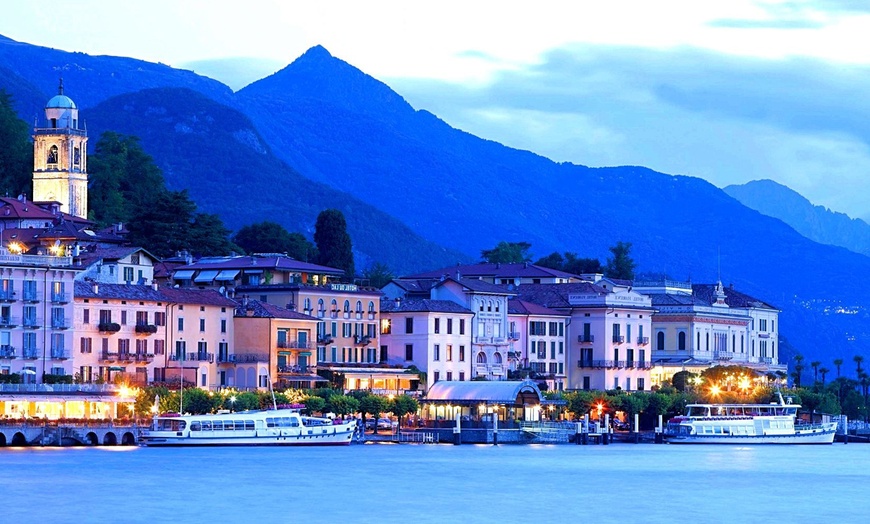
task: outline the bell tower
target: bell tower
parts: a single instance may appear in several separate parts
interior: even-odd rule
[[[79,126],[78,110],[75,103],[64,94],[62,78],[59,84],[58,94],[50,99],[45,106],[46,127],[35,127],[33,132],[34,148],[33,192],[32,201],[37,202],[60,202],[60,211],[83,218],[87,218],[87,132]]]

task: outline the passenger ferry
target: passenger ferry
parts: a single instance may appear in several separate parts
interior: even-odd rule
[[[356,420],[345,422],[323,418],[302,416],[297,408],[282,408],[278,409],[206,415],[190,415],[166,414],[154,417],[152,426],[141,434],[140,441],[143,445],[151,447],[164,446],[293,445],[346,445],[351,443],[356,427]]]
[[[837,422],[826,422],[815,424],[803,423],[796,418],[799,405],[785,402],[779,394],[780,403],[762,404],[688,404],[686,415],[669,419],[665,435],[668,442],[676,444],[832,444],[837,426]]]

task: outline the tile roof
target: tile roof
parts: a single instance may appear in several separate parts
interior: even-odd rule
[[[529,263],[479,263],[477,264],[457,265],[407,276],[406,278],[440,278],[444,276],[456,276],[458,271],[460,277],[477,278],[481,277],[504,278],[578,278],[577,275]]]
[[[549,316],[571,316],[566,313],[560,312],[535,303],[515,298],[511,298],[508,302],[508,313],[511,314],[526,315]]]
[[[504,285],[493,284],[482,280],[471,278],[461,278],[457,279],[449,277],[439,282],[432,287],[437,287],[443,285],[447,282],[455,282],[468,289],[475,292],[508,295],[516,295],[516,291],[513,290]]]
[[[160,292],[165,296],[167,300],[174,303],[187,304],[196,304],[227,307],[237,307],[239,302],[223,296],[217,290],[211,289],[184,288],[166,287],[161,287]]]
[[[533,303],[550,308],[568,308],[573,307],[568,301],[569,294],[597,294],[603,297],[611,292],[597,285],[587,282],[580,282],[578,283],[548,284],[522,284],[516,288],[518,298]]]
[[[653,306],[662,306],[695,305],[711,305],[709,304],[702,304],[695,296],[684,293],[643,293],[650,297]]]
[[[322,274],[343,275],[343,270],[306,262],[299,261],[287,256],[279,256],[246,256],[224,257],[209,259],[204,258],[190,264],[176,268],[193,270],[212,269],[269,269],[287,271],[309,272]]]
[[[132,300],[159,302],[168,302],[167,297],[159,291],[148,285],[120,284],[98,283],[96,292],[94,289],[94,283],[89,282],[75,281],[74,294],[75,298],[98,299],[109,299]]]
[[[247,300],[244,305],[239,305],[236,311],[235,316],[239,318],[251,317],[256,318],[275,318],[297,320],[319,321],[316,317],[297,312],[280,306],[257,300]],[[252,314],[246,314],[250,311]]]
[[[92,249],[83,250],[77,258],[81,261],[81,265],[85,266],[89,266],[101,260],[105,260],[116,261],[126,257],[138,251],[142,251],[156,261],[156,257],[143,248],[132,246],[113,246],[111,247],[96,247]]]
[[[415,299],[400,299],[398,307],[395,300],[384,299],[381,301],[380,310],[385,313],[414,312],[432,312],[455,313],[465,313],[472,314],[472,311],[454,302],[447,300]]]
[[[724,289],[726,297],[725,301],[730,307],[749,308],[763,308],[767,309],[778,310],[778,308],[767,303],[738,291],[729,286]],[[714,294],[716,284],[692,284],[692,290],[696,298],[706,304],[711,304],[715,301]]]
[[[400,278],[394,279],[390,282],[392,283],[409,293],[415,294],[426,293],[428,294],[432,288],[441,281],[440,278],[424,278],[420,279],[406,278]]]

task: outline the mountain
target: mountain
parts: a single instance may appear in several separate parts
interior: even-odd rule
[[[109,130],[140,137],[144,149],[153,156],[163,171],[170,189],[187,189],[201,211],[219,214],[227,226],[234,230],[251,223],[268,220],[280,223],[290,230],[304,232],[311,236],[317,215],[325,208],[336,208],[344,213],[360,266],[364,268],[374,261],[383,262],[395,271],[408,271],[433,264],[451,264],[467,258],[463,254],[448,250],[422,238],[396,219],[351,195],[305,178],[273,155],[248,118],[236,110],[218,103],[197,92],[182,88],[162,88],[144,90],[110,98],[87,111],[92,137]]]
[[[826,362],[859,354],[870,357],[870,292],[859,278],[870,271],[869,257],[809,240],[781,221],[749,208],[703,179],[665,174],[634,166],[595,168],[552,161],[534,153],[512,149],[453,128],[430,113],[415,109],[386,85],[316,46],[285,68],[233,94],[189,72],[154,66],[168,89],[142,92],[133,83],[111,85],[131,92],[111,99],[97,80],[120,66],[106,57],[81,58],[89,66],[75,80],[103,91],[90,97],[103,103],[82,113],[94,129],[111,129],[143,136],[143,144],[165,170],[170,187],[187,187],[204,210],[221,214],[232,226],[279,216],[288,224],[313,224],[313,207],[343,208],[360,251],[377,260],[405,260],[405,265],[427,270],[451,264],[463,254],[470,259],[501,240],[530,242],[535,257],[557,250],[604,258],[618,240],[630,242],[639,268],[697,282],[714,282],[720,273],[725,283],[782,308],[781,331],[807,359]],[[50,75],[12,68],[0,51],[0,64],[42,90],[50,89]],[[441,245],[456,251],[445,255]],[[408,225],[403,230],[392,218]]]
[[[740,185],[731,185],[724,188],[725,192],[745,205],[766,215],[780,219],[806,237],[820,243],[842,247],[866,255],[870,255],[870,226],[864,220],[851,218],[845,214],[833,211],[823,206],[814,205],[804,197],[790,188],[770,180],[759,180]]]

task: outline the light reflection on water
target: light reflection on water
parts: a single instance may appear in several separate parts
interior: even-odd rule
[[[798,522],[864,518],[870,507],[865,488],[870,477],[870,445],[740,447],[722,446],[664,446],[619,444],[608,446],[373,445],[323,448],[276,447],[171,449],[117,447],[0,449],[0,494],[4,502],[0,522],[251,522],[262,517],[281,522],[621,522]]]

